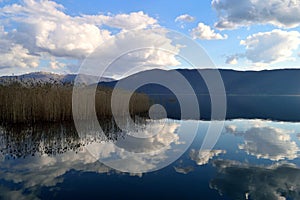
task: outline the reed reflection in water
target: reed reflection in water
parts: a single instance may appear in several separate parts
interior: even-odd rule
[[[106,137],[100,138],[100,134],[98,135],[93,131],[93,127],[86,127],[86,135],[79,137],[79,136],[73,123],[69,122],[57,123],[37,123],[29,125],[25,124],[12,124],[0,126],[0,154],[3,158],[8,159],[24,158],[28,156],[43,155],[43,154],[50,155],[61,154],[70,151],[79,152],[86,145],[94,142],[115,141],[119,138],[122,133],[113,120],[102,120],[100,123]],[[145,123],[145,120],[138,120],[138,123]]]

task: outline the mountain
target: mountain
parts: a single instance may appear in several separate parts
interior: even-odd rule
[[[15,83],[16,82],[25,85],[47,84],[68,84],[73,83],[77,75],[75,74],[68,74],[64,75],[52,73],[44,72],[32,72],[34,73],[30,73],[17,76],[4,76],[0,77],[0,85],[7,85],[11,83]],[[104,77],[100,79],[100,82],[114,81],[114,79]],[[95,77],[87,75],[81,75],[81,77],[84,76],[84,78],[88,79],[89,78],[94,79]]]
[[[300,95],[300,70],[296,69],[269,70],[259,71],[237,71],[220,69],[219,71],[225,87],[226,94],[231,95]],[[142,80],[145,82],[153,80],[164,80],[169,79],[168,84],[181,90],[184,91],[184,86],[178,83],[176,79],[176,74],[179,72],[189,83],[197,94],[209,94],[207,87],[202,77],[196,69],[180,69],[167,71],[156,69],[155,70],[143,71],[120,80],[121,81],[133,84]],[[138,91],[150,94],[170,94],[170,90],[156,84],[148,84],[138,89]],[[215,70],[213,69],[204,69],[199,71],[215,81],[213,74]],[[118,81],[103,83],[105,85],[113,87]]]
[[[281,69],[283,70],[247,71],[219,70],[225,88],[226,96],[226,119],[247,118],[253,119],[254,118],[290,121],[300,121],[300,70],[296,69]],[[154,70],[145,71],[134,74],[118,81],[108,78],[104,78],[100,80],[99,85],[113,88],[117,83],[121,85],[120,88],[127,90],[134,90],[141,93],[147,94],[153,104],[160,104],[164,106],[167,112],[168,117],[178,119],[199,119],[194,116],[193,111],[198,107],[200,110],[200,119],[210,120],[211,119],[220,119],[217,117],[211,118],[211,98],[204,80],[197,70],[193,69],[181,69],[165,71],[165,70],[154,69]],[[63,75],[39,72],[27,74],[19,76],[8,76],[0,77],[0,85],[16,82],[27,85],[42,84],[50,83],[51,84],[63,84],[72,83],[76,76],[75,74]],[[200,72],[211,79],[213,85],[216,78],[212,75],[216,72],[212,69],[204,69]],[[185,101],[188,106],[185,110],[188,114],[182,118],[181,107],[178,97]],[[195,95],[199,103],[197,106],[191,103],[191,95]],[[190,85],[193,90],[188,92],[184,84]],[[178,77],[178,73],[182,75],[183,81],[179,81]],[[135,89],[134,86],[140,82],[142,86]],[[93,76],[85,76],[84,80],[89,78],[96,79]],[[168,88],[176,88],[175,94]],[[220,94],[218,90],[212,92],[217,95]],[[152,82],[162,82],[161,86]]]
[[[227,108],[226,119],[245,118],[254,118],[278,120],[291,121],[300,121],[300,70],[296,69],[282,69],[282,70],[248,71],[219,70],[221,76],[225,87]],[[211,99],[206,85],[203,79],[197,70],[193,69],[180,69],[167,71],[155,69],[138,73],[117,81],[99,83],[102,85],[113,87],[118,83],[125,89],[129,89],[137,83],[148,83],[135,91],[147,94],[151,98],[153,103],[162,104],[165,108],[170,118],[182,119],[180,103],[178,101],[178,96],[182,98],[188,103],[192,96],[184,94],[188,92],[182,81],[178,81],[178,73],[181,74],[194,91],[192,95],[196,95],[199,105],[201,119],[211,119]],[[200,71],[212,80],[216,80],[212,73],[216,72],[212,69],[205,69]],[[160,81],[168,84],[167,87],[157,84],[150,83],[152,81]],[[190,105],[191,114],[184,118],[194,118],[192,112],[197,107]],[[176,88],[178,92],[174,94],[167,88]],[[214,94],[220,94],[219,91],[213,91]]]

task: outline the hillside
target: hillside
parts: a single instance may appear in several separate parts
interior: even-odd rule
[[[300,70],[296,69],[253,71],[243,71],[225,70],[219,69],[223,81],[227,95],[300,95]],[[121,80],[122,81],[126,81],[133,84],[142,79],[146,82],[152,80],[164,80],[168,79],[170,84],[176,88],[184,90],[184,87],[177,82],[175,77],[177,72],[181,73],[194,89],[196,94],[209,94],[205,83],[198,70],[180,69],[167,71],[156,69],[137,73]],[[148,84],[138,89],[138,91],[150,94],[170,94],[170,91],[163,87],[153,84]],[[116,81],[111,81],[113,82],[101,83],[101,85],[106,85],[112,87],[115,85]],[[199,70],[206,74],[211,74],[212,69]],[[212,75],[211,79],[215,79]]]
[[[300,121],[300,70],[292,69],[287,69],[283,70],[259,71],[245,71],[219,70],[223,80],[225,88],[227,103],[227,114],[226,119],[245,118],[255,118],[279,120],[290,121]],[[176,94],[181,96],[188,102],[191,95],[197,95],[201,115],[200,119],[211,119],[211,105],[209,93],[205,83],[203,79],[197,70],[179,69],[170,71],[158,70],[153,70],[141,72],[122,79],[120,82],[127,82],[126,90],[138,82],[150,82],[154,80],[163,80],[169,84],[169,87],[174,87],[180,92]],[[135,91],[147,94],[154,103],[162,104],[167,109],[168,117],[177,119],[181,118],[180,106],[176,96],[167,88],[157,84],[146,84]],[[193,94],[186,94],[186,88],[175,78],[177,72],[182,74],[194,90]],[[100,83],[101,86],[114,87],[117,81]],[[200,70],[208,76],[214,71],[210,69]],[[195,106],[191,105],[191,110],[195,109]],[[193,118],[192,114],[186,118]],[[214,80],[213,75],[210,79]],[[213,91],[217,94],[219,92]]]
[[[8,85],[12,83],[18,83],[24,86],[29,86],[45,84],[54,84],[58,85],[73,84],[75,79],[77,75],[75,74],[64,74],[66,75],[52,73],[44,72],[32,72],[34,73],[30,73],[17,76],[4,76],[0,77],[0,85]],[[101,77],[100,82],[114,81],[115,80],[111,78]],[[92,76],[86,75],[80,75],[86,79],[93,79],[96,77]]]

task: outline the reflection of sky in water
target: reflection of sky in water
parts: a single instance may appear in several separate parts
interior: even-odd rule
[[[300,183],[299,139],[300,127],[298,123],[278,122],[255,120],[239,120],[227,121],[223,132],[213,151],[199,151],[209,123],[204,121],[170,121],[163,123],[164,134],[158,135],[156,139],[134,146],[133,151],[147,150],[155,152],[155,148],[161,149],[163,144],[163,153],[155,159],[145,159],[140,156],[132,158],[128,164],[135,165],[142,163],[150,167],[154,167],[177,150],[182,150],[184,141],[190,137],[189,132],[193,130],[192,126],[199,124],[197,136],[188,150],[172,164],[160,170],[148,173],[129,174],[116,171],[102,164],[81,145],[74,149],[74,142],[85,142],[73,138],[72,148],[58,154],[29,154],[24,158],[8,159],[8,152],[2,150],[10,146],[4,142],[13,140],[5,140],[6,135],[2,132],[0,136],[1,140],[2,158],[0,168],[0,194],[4,199],[9,196],[17,199],[26,198],[30,199],[39,198],[56,198],[60,199],[69,198],[115,198],[119,197],[152,198],[192,198],[205,197],[205,199],[285,199],[282,197],[288,197],[292,199],[299,199]],[[96,149],[100,156],[108,158],[114,153],[114,147],[107,144],[103,150]],[[44,146],[58,145],[59,141],[52,141],[48,138],[42,142]],[[161,130],[160,123],[154,123],[148,131]],[[89,143],[84,145],[91,147],[98,143]],[[33,140],[26,139],[26,144]],[[27,137],[33,137],[28,133]],[[157,154],[153,153],[153,158]]]

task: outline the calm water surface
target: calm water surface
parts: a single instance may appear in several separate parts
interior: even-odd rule
[[[210,122],[189,120],[185,121],[168,120],[146,121],[141,120],[138,127],[133,127],[122,132],[113,123],[105,122],[102,126],[107,137],[102,139],[91,129],[86,131],[86,135],[78,135],[73,125],[69,124],[44,124],[33,126],[1,127],[0,132],[0,195],[2,199],[64,199],[68,198],[79,199],[87,198],[98,199],[114,199],[118,198],[147,199],[161,198],[176,199],[183,198],[196,199],[300,199],[300,162],[299,158],[300,132],[300,123],[278,122],[259,120],[238,120],[226,121],[223,131],[213,150],[200,150],[202,142]],[[143,165],[144,169],[151,171],[147,173],[127,173],[115,170],[99,161],[100,160],[117,165],[115,161],[123,160],[121,164],[129,169]],[[146,136],[155,133],[154,139],[148,140],[132,140],[125,142],[127,136],[142,134]],[[198,125],[197,134],[190,147],[185,151],[184,144],[192,138],[191,127]],[[141,152],[156,152],[157,149],[162,149],[159,154],[153,153],[151,158],[144,158]],[[130,157],[126,153],[115,150],[124,148],[136,154]],[[161,169],[161,163],[166,163],[176,158],[171,164]],[[176,152],[185,152],[180,157],[175,157]]]

